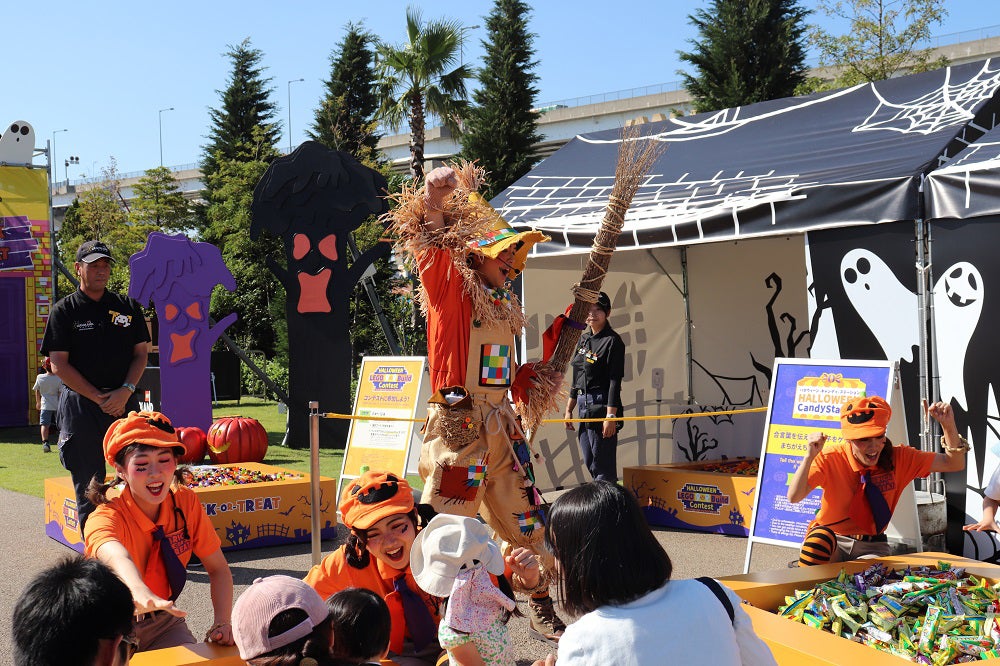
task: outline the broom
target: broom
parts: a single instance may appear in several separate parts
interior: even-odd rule
[[[562,326],[552,357],[533,366],[534,377],[527,390],[528,401],[517,408],[533,439],[545,415],[558,409],[566,397],[557,381],[558,376],[564,373],[576,350],[576,346],[584,328],[590,306],[596,303],[609,267],[611,258],[624,225],[625,216],[639,186],[653,165],[666,148],[666,144],[653,140],[643,140],[639,126],[634,125],[623,128],[617,161],[614,182],[600,227],[595,236],[587,264],[580,282],[573,285],[574,302],[569,312],[567,325]]]

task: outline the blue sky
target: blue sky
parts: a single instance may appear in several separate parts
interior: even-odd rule
[[[198,162],[209,126],[208,108],[217,106],[230,69],[223,51],[247,37],[262,51],[283,127],[287,132],[290,80],[306,79],[290,84],[292,143],[301,143],[323,91],[322,81],[329,76],[329,56],[350,21],[363,21],[368,30],[395,44],[403,41],[406,1],[374,0],[359,2],[320,0],[275,2],[214,0],[174,0],[168,3],[104,1],[95,3],[57,0],[9,7],[4,21],[7,92],[0,124],[23,119],[35,127],[38,148],[55,135],[56,180],[65,178],[64,158],[78,155],[80,164],[69,166],[69,179],[98,174],[113,156],[121,173],[140,171],[160,164],[159,128],[162,117],[163,164],[170,166]],[[536,2],[531,21],[538,63],[540,103],[678,81],[677,51],[689,49],[689,40],[697,36],[686,16],[709,3],[697,0],[547,0]],[[450,17],[468,26],[482,26],[493,4],[491,0],[466,0],[461,3],[425,2],[408,3],[422,8],[426,18]],[[948,0],[949,15],[934,35],[976,30],[1000,22],[982,14],[982,0]],[[471,28],[463,57],[471,63],[480,62],[485,28]],[[816,13],[809,19],[839,33],[845,28]],[[803,7],[815,8],[815,0],[802,0]],[[287,149],[289,135],[283,134],[282,145]]]

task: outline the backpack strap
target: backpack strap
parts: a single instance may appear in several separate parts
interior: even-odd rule
[[[721,585],[714,579],[710,577],[700,577],[695,579],[709,588],[718,599],[725,609],[732,624],[735,620],[735,611],[731,601]]]

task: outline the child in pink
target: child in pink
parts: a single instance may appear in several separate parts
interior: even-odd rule
[[[446,609],[438,630],[440,645],[447,650],[453,661],[468,663],[474,651],[486,666],[513,666],[514,660],[506,624],[516,607],[512,591],[504,576],[505,565],[498,546],[489,538],[485,525],[474,518],[438,513],[417,536],[411,549],[411,570],[418,585],[432,596],[447,597]],[[496,584],[490,574],[498,577]]]

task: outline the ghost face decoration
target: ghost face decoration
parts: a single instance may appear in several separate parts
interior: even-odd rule
[[[31,125],[27,122],[18,120],[6,127],[0,140],[0,162],[16,165],[31,164],[33,155],[35,143],[35,134]]]
[[[853,249],[845,255],[841,263],[841,275],[844,292],[851,304],[870,329],[883,350],[888,361],[901,360],[913,363],[913,347],[918,344],[919,335],[916,295],[908,290],[879,256],[866,249]]]
[[[962,409],[968,409],[965,387],[965,361],[970,341],[978,325],[982,310],[985,286],[980,272],[972,263],[962,261],[949,266],[938,280],[934,289],[934,310],[935,332],[937,339],[945,342],[936,347],[940,380],[940,395],[942,400],[954,399]]]
[[[304,262],[312,252],[316,262],[321,268],[313,273],[302,271],[297,273],[300,293],[296,308],[300,314],[311,313],[328,313],[333,310],[327,294],[332,272],[330,267],[338,261],[337,236],[333,233],[326,233],[319,229],[314,229],[318,238],[311,238],[308,233],[297,232],[292,235],[291,256],[297,262]]]

